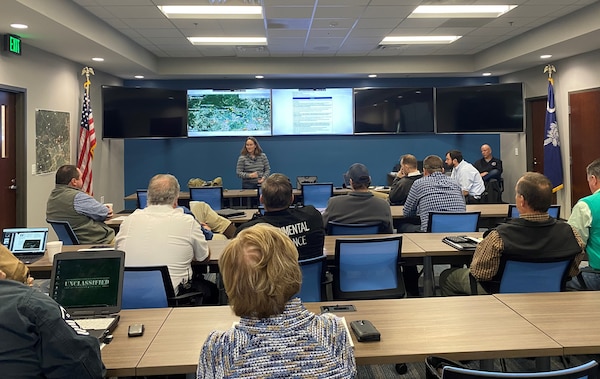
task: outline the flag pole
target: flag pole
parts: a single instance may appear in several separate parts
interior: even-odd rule
[[[90,75],[95,75],[93,68],[89,67],[83,67],[81,75],[85,75],[86,79],[84,85],[84,97],[82,105],[81,122],[79,132],[79,150],[77,163],[77,167],[81,170],[83,183],[82,190],[91,196],[93,195],[92,172],[92,167],[96,142],[95,132],[90,100],[89,95],[89,91],[91,84]]]
[[[557,71],[551,63],[544,67],[544,73],[548,73],[548,95],[546,111],[544,134],[544,175],[552,182],[552,192],[555,193],[564,188],[563,177],[562,158],[560,148],[560,138],[557,119],[554,92],[554,81],[551,75]]]

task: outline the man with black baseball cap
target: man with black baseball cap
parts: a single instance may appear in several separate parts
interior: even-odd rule
[[[352,191],[346,195],[332,197],[329,201],[326,209],[323,214],[323,220],[325,226],[329,221],[333,221],[348,224],[381,222],[380,233],[393,233],[393,225],[390,207],[387,201],[376,197],[369,191],[371,180],[367,167],[360,163],[356,163],[351,166],[346,174],[349,180]]]

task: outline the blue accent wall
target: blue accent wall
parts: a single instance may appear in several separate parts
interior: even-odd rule
[[[419,135],[384,135],[259,137],[259,142],[270,161],[272,172],[284,173],[294,181],[296,176],[318,176],[319,181],[333,182],[337,186],[342,186],[342,175],[354,162],[360,162],[368,166],[374,185],[385,185],[387,180],[386,175],[398,161],[401,154],[412,153],[421,161],[426,155],[435,154],[443,158],[446,152],[451,149],[461,150],[466,160],[472,162],[480,158],[480,146],[487,142],[496,153],[500,151],[500,134],[483,134],[443,135],[423,134]],[[158,139],[126,140],[124,156],[125,166],[125,195],[134,193],[137,188],[146,188],[150,178],[157,173],[171,173],[179,179],[182,189],[186,191],[189,178],[201,178],[207,181],[221,175],[225,188],[241,188],[241,181],[235,174],[237,160],[245,141],[244,137],[214,137],[209,138]],[[206,81],[202,80],[170,81],[126,81],[125,86],[177,88],[254,88],[259,87],[274,88],[365,87],[459,86],[466,85],[479,85],[498,81],[494,78],[410,78],[404,79],[334,80],[268,80]],[[127,208],[133,208],[132,204],[127,204]]]

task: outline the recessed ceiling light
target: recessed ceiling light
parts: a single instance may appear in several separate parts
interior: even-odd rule
[[[544,55],[541,55],[540,58],[543,59],[548,59],[552,57],[552,55],[548,54]]]
[[[145,77],[142,75],[135,75],[134,78],[138,79],[142,79]]]
[[[418,7],[407,17],[412,18],[495,18],[504,14],[517,7],[517,5],[448,5],[432,6],[423,5]]]
[[[489,72],[486,72],[482,73],[482,76],[489,76],[493,75]]]
[[[103,62],[104,60],[104,58],[99,57],[95,57],[91,59],[94,61],[99,62]]]
[[[28,27],[28,25],[16,23],[12,23],[14,24],[10,24],[11,27],[17,29],[27,29]]]
[[[265,77],[262,75],[256,75],[255,78],[258,79],[262,79]]]
[[[377,76],[377,74],[369,74],[368,77],[371,78],[376,78]]]
[[[267,45],[267,41],[266,37],[188,37],[188,39],[192,44],[197,45]]]
[[[440,44],[451,43],[457,40],[463,36],[387,36],[382,40],[380,44]]]
[[[157,6],[168,18],[199,19],[215,18],[228,19],[259,19],[263,18],[262,10],[262,6],[230,6],[226,5],[220,6],[216,5],[200,6],[170,6]]]

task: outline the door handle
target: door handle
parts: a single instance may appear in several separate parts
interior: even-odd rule
[[[17,188],[17,186],[13,184],[12,186],[11,184],[8,188],[11,190],[16,190]]]

